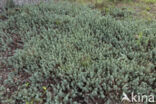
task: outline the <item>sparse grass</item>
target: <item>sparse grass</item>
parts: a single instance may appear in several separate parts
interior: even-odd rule
[[[154,0],[153,1],[151,0],[152,3],[148,3],[151,1],[149,0],[150,1],[141,0],[143,1],[137,0],[139,1],[127,0],[129,1],[125,0],[120,0],[122,1],[118,0],[120,1],[116,0],[119,2],[113,2],[109,0],[74,0],[79,3],[84,4],[90,3],[96,7],[94,8],[96,8],[103,11],[104,10],[109,10],[111,8],[121,8],[119,9],[125,8],[132,11],[133,12],[135,12],[135,15],[130,15],[136,18],[146,19],[148,20],[152,19],[156,19],[156,2],[155,4]]]
[[[146,3],[147,3],[151,4],[156,3],[156,0],[142,0]]]

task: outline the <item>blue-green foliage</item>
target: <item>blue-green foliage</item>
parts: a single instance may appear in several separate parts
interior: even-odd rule
[[[0,90],[1,94],[0,101],[3,103],[17,104],[32,103],[36,104],[40,103],[47,104],[90,104],[102,104],[112,102],[112,101],[119,102],[123,92],[129,93],[133,92],[137,93],[148,94],[156,93],[155,87],[156,69],[155,71],[156,59],[156,23],[154,22],[149,24],[145,22],[141,21],[121,20],[117,20],[111,16],[103,16],[99,11],[93,10],[85,6],[78,6],[80,5],[59,2],[59,3],[42,4],[35,6],[27,6],[17,9],[16,12],[13,8],[10,16],[8,12],[2,14],[8,18],[0,22],[0,46],[1,44],[0,52],[2,53],[8,50],[12,50],[11,46],[15,40],[13,37],[16,36],[20,42],[17,41],[18,46],[24,47],[22,48],[15,47],[14,54],[8,53],[10,55],[8,59],[3,62],[9,67],[8,69],[13,70],[9,75],[7,80],[5,80],[3,85]],[[14,88],[10,96],[5,93],[6,92],[5,85]]]

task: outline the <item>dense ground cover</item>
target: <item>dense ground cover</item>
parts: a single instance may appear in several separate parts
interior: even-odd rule
[[[106,13],[105,11],[101,12],[97,10],[92,9],[92,6],[89,7],[65,2],[60,2],[56,3],[52,2],[47,4],[41,4],[34,6],[27,6],[9,9],[0,15],[0,71],[2,72],[6,71],[9,75],[1,75],[0,80],[0,103],[5,104],[51,104],[105,104],[113,104],[121,102],[122,93],[124,92],[129,95],[131,92],[145,94],[156,94],[156,49],[156,23],[153,19],[149,21],[137,20],[129,17],[130,11],[114,9]]]

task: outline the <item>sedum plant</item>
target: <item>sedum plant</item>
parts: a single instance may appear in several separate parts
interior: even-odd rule
[[[155,86],[156,70],[155,71],[156,59],[156,22],[148,23],[144,21],[140,21],[128,19],[124,20],[122,19],[117,20],[114,16],[108,15],[103,16],[99,11],[90,8],[86,6],[81,6],[77,4],[73,4],[66,2],[60,2],[56,3],[52,2],[50,3],[44,3],[39,5],[29,6],[24,6],[16,10],[12,9],[14,12],[10,15],[4,15],[7,17],[4,21],[0,19],[0,53],[2,53],[0,57],[0,62],[6,65],[6,69],[11,71],[10,72],[7,79],[3,81],[3,86],[0,87],[0,103],[5,104],[111,104],[120,103],[123,91],[129,95],[131,92],[145,94],[156,94]]]

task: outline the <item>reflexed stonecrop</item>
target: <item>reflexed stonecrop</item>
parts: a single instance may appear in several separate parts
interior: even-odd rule
[[[109,104],[120,103],[122,94],[124,92],[129,95],[132,92],[144,94],[150,94],[155,93],[156,61],[156,22],[149,22],[140,20],[124,19],[117,19],[113,16],[108,14],[108,15],[103,16],[100,11],[91,9],[87,6],[83,6],[66,2],[55,2],[50,3],[43,3],[39,5],[29,6],[25,6],[17,8],[9,9],[3,13],[0,17],[0,61],[6,69],[10,71],[7,79],[3,81],[3,84],[0,88],[0,101],[4,104],[25,104],[62,104]]]

